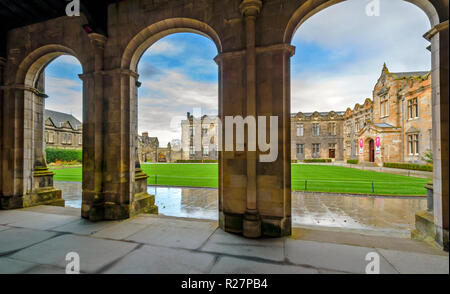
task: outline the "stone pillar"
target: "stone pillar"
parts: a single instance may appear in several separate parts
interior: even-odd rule
[[[23,200],[23,207],[42,205],[64,206],[66,202],[62,198],[62,191],[54,188],[54,183],[53,181],[54,173],[50,171],[47,166],[45,153],[44,149],[45,145],[44,139],[45,135],[44,129],[45,129],[44,123],[45,99],[49,97],[45,93],[45,69],[39,75],[35,86],[36,88],[32,96],[33,109],[31,118],[26,118],[26,120],[31,120],[32,130],[32,137],[33,167],[32,184],[31,191],[24,195]]]
[[[227,232],[239,233],[250,238],[256,238],[262,236],[280,237],[291,234],[291,202],[290,177],[291,173],[290,126],[290,58],[294,52],[294,48],[287,44],[281,44],[259,48],[255,40],[256,32],[256,20],[262,5],[260,0],[244,0],[240,7],[244,17],[246,33],[246,49],[241,51],[223,52],[215,59],[219,66],[219,116],[222,122],[222,151],[219,155],[219,226]],[[266,117],[267,124],[257,126],[266,130],[266,141],[270,141],[270,118],[276,116],[278,125],[276,143],[278,150],[275,162],[260,162],[261,152],[249,151],[250,140],[246,131],[244,144],[246,148],[244,152],[225,150],[225,118],[228,116],[254,117],[257,122],[259,116]]]
[[[137,156],[136,152],[137,144],[137,85],[138,76],[135,72],[125,69],[119,69],[106,70],[105,75],[105,98],[104,119],[105,123],[104,138],[104,178],[105,215],[105,219],[124,219],[141,212],[156,213],[157,209],[154,203],[154,196],[147,194],[146,189],[146,175],[140,171],[136,169]]]
[[[2,190],[3,186],[2,182],[3,180],[3,172],[2,174],[3,166],[3,161],[1,155],[2,153],[3,155],[3,124],[4,126],[3,117],[3,91],[1,87],[4,86],[4,81],[3,74],[6,63],[6,59],[2,57],[0,57],[0,210],[1,208],[1,199],[3,194]]]
[[[247,117],[252,117],[257,118],[256,99],[256,19],[259,14],[263,3],[259,0],[244,0],[239,7],[244,17],[246,36],[246,111]],[[256,238],[261,236],[261,223],[260,216],[258,212],[257,201],[257,178],[256,174],[257,156],[257,152],[248,150],[249,143],[247,144],[246,163],[247,184],[246,191],[247,189],[246,209],[243,224],[243,233],[245,237]],[[246,140],[249,140],[248,135]]]
[[[424,37],[431,42],[432,60],[432,100],[433,122],[433,152],[434,166],[433,191],[435,234],[435,241],[442,246],[448,251],[449,239],[449,168],[449,110],[449,53],[448,49],[449,35],[449,23],[448,20],[433,27]]]
[[[85,73],[79,76],[83,83],[83,156],[82,209],[81,213],[83,218],[89,219],[92,221],[96,221],[104,219],[104,204],[105,200],[102,193],[103,185],[103,154],[104,132],[103,128],[104,112],[104,95],[103,91],[104,85],[103,65],[104,55],[104,46],[107,40],[105,36],[91,32],[89,36],[93,49],[95,50],[93,72]]]
[[[257,77],[257,112],[259,116],[265,116],[269,122],[269,117],[278,117],[278,132],[277,136],[278,152],[275,162],[257,162],[257,197],[258,209],[262,222],[262,231],[264,235],[277,237],[291,235],[291,145],[290,82],[290,59],[295,52],[295,48],[288,44],[277,44],[269,46],[257,48],[257,63],[256,67]],[[270,136],[270,126],[267,122],[266,138],[268,142]]]

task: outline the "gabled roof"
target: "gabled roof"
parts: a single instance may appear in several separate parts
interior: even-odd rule
[[[51,121],[55,126],[55,127],[60,128],[66,124],[67,123],[69,123],[72,128],[75,129],[79,129],[82,125],[82,123],[76,118],[73,115],[65,113],[49,110],[45,109],[45,120],[50,119]]]

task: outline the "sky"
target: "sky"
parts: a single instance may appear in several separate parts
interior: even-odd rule
[[[384,62],[392,72],[431,70],[431,53],[425,48],[430,44],[421,36],[430,29],[430,24],[424,12],[412,4],[399,0],[380,0],[379,16],[367,16],[366,5],[373,0],[348,0],[328,8],[314,15],[301,25],[294,36],[292,43],[296,48],[296,53],[292,59],[291,104],[292,112],[333,111],[344,111],[349,107],[353,108],[356,103],[363,103],[366,98],[371,98],[373,89],[380,75]],[[178,33],[163,38],[149,48],[140,60],[138,70],[142,84],[138,96],[138,133],[147,132],[159,139],[162,147],[174,139],[181,139],[181,129],[171,126],[172,119],[180,120],[189,112],[197,112],[200,108],[202,114],[217,115],[218,109],[218,68],[213,59],[217,54],[217,50],[213,42],[206,37],[190,33]],[[49,96],[45,108],[70,113],[82,121],[82,84],[78,76],[82,71],[81,66],[75,58],[70,56],[62,56],[51,63],[46,70],[46,92]]]

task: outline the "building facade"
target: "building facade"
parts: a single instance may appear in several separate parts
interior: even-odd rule
[[[220,122],[218,117],[203,116],[202,118],[196,118],[188,112],[187,119],[181,122],[182,133],[181,144],[181,148],[182,160],[218,160],[219,144],[219,134]]]
[[[50,110],[45,110],[45,121],[44,119],[45,129],[44,134],[45,146],[48,148],[73,149],[82,149],[82,123],[76,118],[73,115]]]
[[[330,159],[340,161],[344,160],[344,151],[343,144],[344,134],[343,130],[344,126],[344,112],[332,112],[321,113],[317,112],[311,113],[300,113],[292,115],[291,124],[291,156],[293,160],[301,161],[307,159]]]
[[[344,135],[350,139],[358,137],[358,159],[360,163],[371,163],[380,166],[387,162],[415,163],[420,164],[425,164],[424,155],[432,150],[432,115],[431,76],[430,72],[414,72],[390,73],[385,64],[379,79],[373,91],[373,105],[366,101],[359,119],[364,118],[365,124],[362,129],[354,128]],[[348,110],[348,117],[354,117]],[[362,109],[355,109],[359,113]],[[349,160],[355,156],[348,156]]]
[[[176,161],[181,159],[181,151],[176,148],[172,148],[172,144],[168,143],[167,147],[160,147],[159,139],[156,137],[150,137],[148,132],[146,132],[141,135],[143,136],[138,136],[138,157],[141,163],[149,162],[158,163],[176,162]]]

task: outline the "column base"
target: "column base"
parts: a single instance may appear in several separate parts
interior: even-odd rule
[[[262,230],[261,221],[259,216],[257,212],[248,212],[244,215],[243,226],[243,236],[247,238],[260,238],[262,235]]]
[[[432,212],[428,211],[423,211],[417,213],[415,217],[416,223],[415,225],[416,229],[411,232],[411,238],[417,240],[425,242],[435,247],[448,251],[449,245],[448,234],[448,230],[443,230],[445,236],[440,236],[436,235],[436,227],[434,221],[434,216]]]
[[[291,218],[289,217],[281,218],[260,216],[260,219],[252,219],[244,214],[233,214],[222,212],[219,213],[219,225],[221,229],[229,233],[240,234],[247,238],[270,237],[276,237],[274,238],[289,236],[292,234],[291,223]]]

